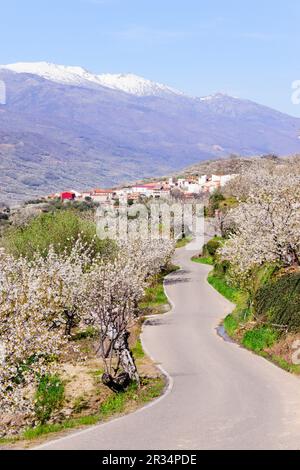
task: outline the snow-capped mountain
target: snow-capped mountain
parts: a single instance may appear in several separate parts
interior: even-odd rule
[[[280,155],[300,153],[300,120],[251,101],[231,97],[221,93],[203,98],[190,97],[170,88],[134,75],[94,75],[79,67],[64,67],[43,62],[34,64],[22,63],[0,67],[0,80],[6,83],[6,105],[0,103],[0,200],[18,200],[71,188],[106,187],[138,179],[168,174],[202,160],[225,157],[232,153],[248,156],[272,153]]]
[[[133,74],[103,74],[97,75],[90,72],[79,66],[67,66],[54,64],[46,62],[26,62],[4,65],[0,66],[0,68],[12,71],[18,73],[25,73],[39,76],[50,81],[67,85],[80,86],[86,87],[98,85],[121,91],[138,96],[161,96],[166,94],[183,95],[181,92],[165,85],[155,82]]]

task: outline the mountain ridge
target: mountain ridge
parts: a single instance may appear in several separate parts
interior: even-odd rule
[[[247,156],[269,154],[287,155],[300,153],[300,120],[251,101],[219,94],[204,99],[176,93],[155,91],[150,94],[135,94],[136,90],[130,92],[93,83],[82,86],[51,81],[38,75],[12,71],[0,66],[0,79],[6,83],[7,103],[0,106],[0,200],[16,201],[69,188],[107,187],[142,178],[159,176],[172,173],[202,160],[223,158],[233,153]]]
[[[149,80],[134,74],[130,73],[111,74],[107,73],[103,74],[95,74],[80,66],[68,66],[55,64],[47,62],[24,62],[5,65],[0,65],[0,69],[9,70],[16,73],[24,73],[33,75],[37,75],[43,78],[53,82],[77,86],[83,86],[96,85],[122,91],[139,96],[158,96],[165,93],[170,93],[178,95],[184,95],[180,91],[163,84]]]

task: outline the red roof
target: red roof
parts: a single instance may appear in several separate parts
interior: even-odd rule
[[[66,191],[67,192],[62,192],[61,195],[61,199],[69,200],[73,200],[75,198],[75,194],[74,192]]]
[[[161,183],[156,182],[156,183],[154,182],[152,183],[145,183],[142,185],[143,187],[156,188],[157,186],[161,186]]]

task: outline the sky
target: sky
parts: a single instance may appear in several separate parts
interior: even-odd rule
[[[134,73],[169,85],[195,96],[203,96],[219,92],[227,93],[242,98],[250,99],[296,116],[300,116],[300,106],[292,103],[292,83],[300,78],[300,4],[298,0],[118,0],[0,0],[0,63],[5,64],[17,62],[44,61],[67,65],[79,65],[95,73]]]

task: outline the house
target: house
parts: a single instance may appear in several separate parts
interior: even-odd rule
[[[201,192],[208,193],[206,192],[212,193],[217,190],[224,186],[230,181],[234,178],[238,176],[239,175],[234,174],[224,175],[218,175],[212,174],[211,177],[206,176],[208,175],[203,175],[199,177],[198,181],[200,186],[200,192]]]
[[[114,193],[115,192],[109,189],[94,189],[91,193],[90,195],[91,199],[95,202],[99,202],[99,203],[111,201],[113,197]]]
[[[62,201],[71,201],[75,200],[76,195],[75,192],[71,191],[65,191],[60,194],[60,197]]]
[[[172,177],[170,177],[168,181],[168,185],[170,188],[175,186],[174,178]]]
[[[132,187],[131,188],[131,193],[137,193],[142,194],[146,197],[155,197],[159,192],[162,188],[162,184],[160,183],[145,183],[143,184],[139,184]]]
[[[226,175],[222,175],[221,178],[221,187],[225,186],[228,182],[239,176],[238,174],[230,174]]]
[[[93,191],[83,191],[81,194],[81,195],[80,199],[85,200],[87,199],[85,198],[91,198],[92,192]]]
[[[178,178],[177,181],[177,186],[180,188],[184,187],[186,181],[185,178]]]
[[[198,179],[198,183],[201,187],[202,186],[208,181],[208,176],[206,175],[201,175]]]

